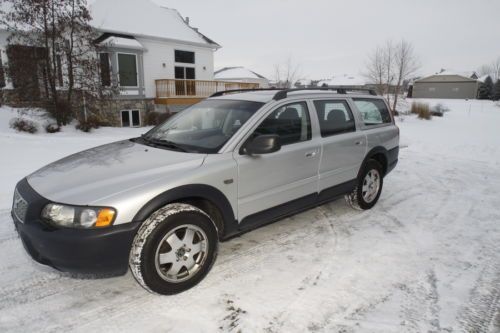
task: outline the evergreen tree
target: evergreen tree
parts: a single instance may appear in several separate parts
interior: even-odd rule
[[[478,99],[491,99],[493,94],[493,82],[490,76],[487,76],[485,80],[481,85],[479,88],[478,95]]]
[[[492,99],[496,101],[500,100],[500,77],[495,84],[493,90]]]

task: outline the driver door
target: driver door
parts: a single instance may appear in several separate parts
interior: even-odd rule
[[[293,200],[307,200],[316,195],[318,183],[318,172],[320,157],[320,143],[318,138],[313,138],[311,127],[311,116],[306,102],[293,102],[270,112],[267,116],[255,129],[251,137],[266,134],[275,134],[279,135],[282,147],[279,151],[268,154],[250,156],[238,151],[234,152],[238,168],[238,218],[239,222],[253,214],[288,203]]]

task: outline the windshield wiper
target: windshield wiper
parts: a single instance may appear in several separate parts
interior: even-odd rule
[[[179,145],[171,141],[151,138],[143,134],[141,137],[143,140],[153,145],[164,147],[184,152],[187,152],[187,150]]]

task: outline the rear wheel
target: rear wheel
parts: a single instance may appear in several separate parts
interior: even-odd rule
[[[379,198],[382,190],[383,184],[382,167],[376,160],[368,160],[365,165],[358,179],[357,187],[349,194],[345,196],[346,200],[353,208],[363,210],[370,209],[375,205]]]
[[[131,252],[129,265],[136,280],[146,289],[153,292],[166,295],[178,293],[187,290],[201,281],[209,271],[215,260],[217,252],[218,241],[216,228],[209,216],[199,209],[190,205],[177,203],[167,205],[151,215],[143,224],[135,237]]]

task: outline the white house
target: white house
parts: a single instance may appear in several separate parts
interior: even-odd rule
[[[255,72],[244,67],[227,67],[217,70],[214,75],[216,80],[235,82],[247,83],[251,83],[258,84],[260,88],[269,88],[269,80],[263,76]]]
[[[195,103],[217,91],[230,89],[254,87],[256,84],[214,81],[214,53],[221,46],[190,25],[188,18],[184,19],[177,10],[158,5],[150,0],[93,0],[89,7],[92,18],[91,24],[96,30],[99,36],[95,41],[100,50],[98,55],[101,67],[101,81],[104,86],[119,86],[119,94],[103,106],[101,112],[105,114],[112,124],[120,126],[142,126],[146,112],[167,110],[175,112]],[[6,42],[7,31],[0,31],[0,47],[3,64],[8,62],[8,46]]]

